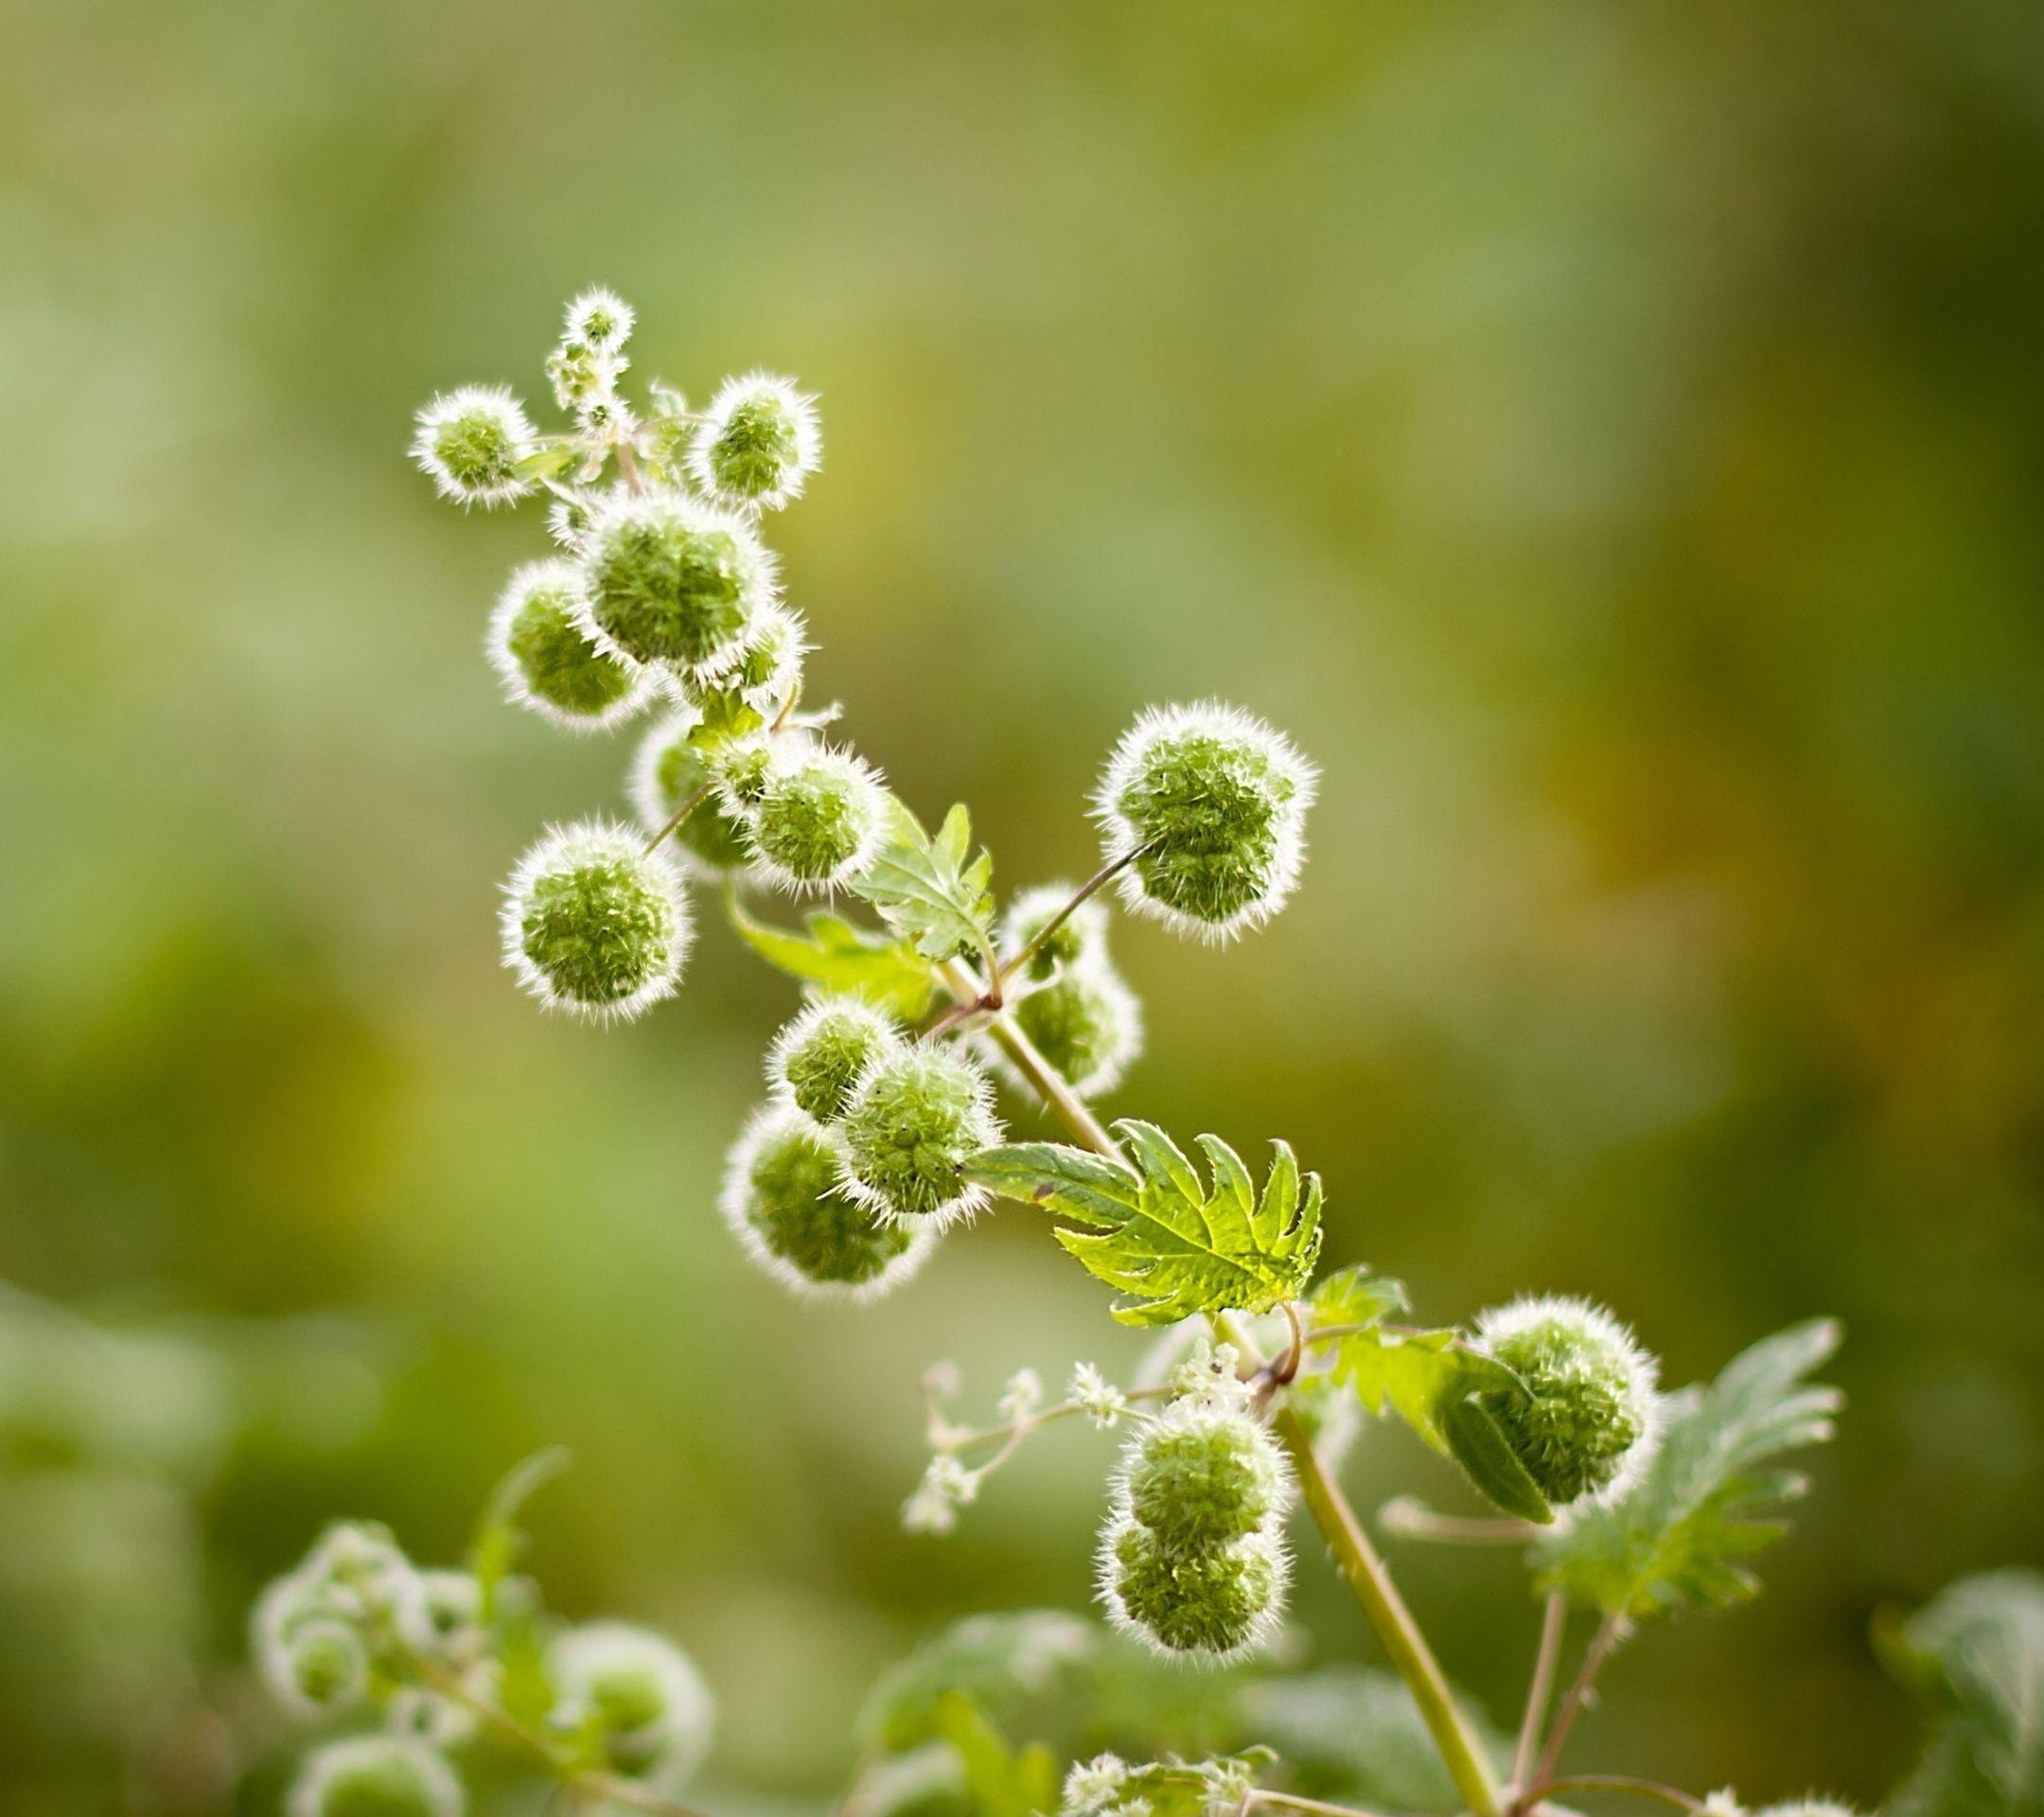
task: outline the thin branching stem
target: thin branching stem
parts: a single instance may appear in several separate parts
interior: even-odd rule
[[[1540,1637],[1522,1721],[1518,1733],[1511,1768],[1511,1782],[1523,1796],[1534,1760],[1553,1694],[1566,1626],[1567,1607],[1565,1596],[1554,1592],[1545,1600]]]
[[[1630,1625],[1622,1614],[1607,1614],[1593,1637],[1577,1676],[1561,1702],[1532,1775],[1543,1785],[1554,1778],[1564,1747],[1571,1731],[1592,1699],[1598,1675],[1612,1654],[1630,1632]]]
[[[1378,1511],[1378,1524],[1384,1531],[1396,1537],[1446,1544],[1475,1545],[1517,1544],[1532,1537],[1541,1530],[1536,1525],[1509,1517],[1469,1517],[1442,1514],[1413,1496],[1399,1496],[1384,1503]]]
[[[1530,1809],[1552,1794],[1559,1792],[1608,1791],[1650,1799],[1694,1812],[1700,1812],[1706,1808],[1703,1801],[1681,1790],[1633,1775],[1591,1773],[1571,1775],[1542,1783],[1526,1793],[1525,1806]]]
[[[704,784],[690,795],[682,804],[647,841],[645,851],[650,855],[685,822],[714,790],[716,785],[713,780]]]
[[[996,988],[1029,963],[1078,909],[1093,895],[1152,846],[1145,844],[1104,865],[1090,877],[1030,940],[1022,948],[1005,961],[999,963],[994,973]]]

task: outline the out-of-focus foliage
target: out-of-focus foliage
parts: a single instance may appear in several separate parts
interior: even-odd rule
[[[1115,953],[1148,1007],[1150,1052],[1106,1108],[1247,1144],[1281,1133],[1325,1177],[1328,1265],[1366,1260],[1443,1321],[1528,1288],[1609,1301],[1685,1382],[1813,1311],[1841,1315],[1852,1417],[1752,1607],[1644,1632],[1585,1729],[1602,1765],[1766,1796],[1820,1784],[1871,1805],[1911,1762],[1904,1701],[1868,1656],[1867,1615],[1992,1563],[2043,1563],[2044,599],[2044,17],[2021,0],[1597,5],[325,5],[70,0],[0,17],[0,1276],[123,1332],[334,1314],[338,1361],[385,1381],[381,1416],[327,1452],[252,1432],[178,1516],[133,1476],[90,1519],[70,1465],[6,1501],[3,1575],[39,1597],[70,1544],[224,1720],[171,1727],[209,1760],[253,1760],[244,1808],[268,1813],[284,1768],[238,1691],[247,1599],[333,1513],[383,1518],[443,1558],[506,1462],[550,1441],[574,1448],[534,1552],[566,1613],[628,1609],[698,1658],[727,1718],[707,1790],[818,1804],[848,1782],[857,1702],[887,1663],[966,1609],[1084,1606],[1112,1442],[1077,1429],[1046,1438],[944,1543],[901,1536],[895,1513],[921,1463],[916,1380],[938,1354],[982,1381],[1095,1356],[1119,1377],[1138,1348],[1026,1209],[985,1218],[884,1310],[795,1308],[746,1269],[714,1214],[716,1170],[795,994],[707,916],[684,997],[612,1036],[541,1023],[496,966],[495,886],[542,823],[622,803],[627,749],[504,711],[479,645],[504,573],[546,548],[528,516],[461,519],[403,459],[414,409],[462,378],[539,392],[561,296],[607,281],[640,306],[639,368],[689,389],[763,364],[820,393],[826,460],[785,525],[785,574],[823,644],[808,679],[925,821],[964,799],[1006,891],[1094,861],[1084,806],[1099,763],[1141,703],[1223,693],[1283,724],[1324,773],[1300,893],[1266,934],[1214,953],[1126,924]],[[0,1626],[0,1752],[36,1808],[211,1810],[218,1779],[135,1743],[150,1706],[106,1690],[74,1595]],[[1514,1707],[1538,1616],[1508,1557],[1401,1547],[1395,1563],[1452,1667],[1495,1711]],[[1346,1470],[1356,1499],[1457,1492],[1447,1467],[1372,1427]],[[1295,1609],[1320,1660],[1368,1658],[1338,1587],[1305,1559]]]

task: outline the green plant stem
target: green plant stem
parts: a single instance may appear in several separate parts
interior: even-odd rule
[[[714,781],[701,785],[647,841],[645,851],[650,855],[672,834],[678,830],[715,789]]]
[[[1103,866],[1079,889],[1018,952],[998,966],[996,976],[996,983],[1002,982],[1025,966],[1088,899],[1151,847],[1144,845]]]
[[[1273,1427],[1293,1456],[1308,1508],[1327,1542],[1339,1570],[1377,1632],[1392,1662],[1408,1685],[1472,1817],[1499,1817],[1501,1803],[1497,1779],[1433,1653],[1353,1511],[1314,1450],[1309,1434],[1294,1409],[1284,1404],[1274,1417]],[[995,1016],[988,1032],[1072,1136],[1106,1159],[1122,1159],[1112,1137],[1078,1094],[1005,1016]],[[955,960],[937,967],[944,985],[960,1001],[976,1001],[981,995],[978,980]],[[1254,1346],[1233,1319],[1223,1314],[1213,1321],[1217,1334],[1233,1344],[1244,1361],[1258,1358]]]
[[[1588,1647],[1580,1668],[1563,1700],[1532,1776],[1543,1786],[1554,1779],[1564,1746],[1575,1723],[1591,1701],[1595,1682],[1609,1657],[1630,1632],[1630,1625],[1621,1614],[1607,1614]]]
[[[1616,1774],[1579,1774],[1548,1781],[1527,1792],[1526,1803],[1529,1808],[1553,1793],[1583,1791],[1618,1792],[1654,1800],[1693,1812],[1705,1808],[1703,1802],[1675,1788],[1635,1776]]]
[[[1552,1592],[1545,1600],[1542,1629],[1524,1710],[1514,1751],[1511,1777],[1517,1795],[1524,1797],[1553,1693],[1566,1625],[1567,1608],[1565,1596]]]

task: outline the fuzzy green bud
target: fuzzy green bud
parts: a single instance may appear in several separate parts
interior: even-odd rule
[[[780,1032],[768,1051],[766,1072],[771,1089],[819,1122],[832,1123],[841,1117],[856,1082],[873,1059],[903,1045],[897,1027],[887,1015],[855,998],[830,996],[810,1003]]]
[[[600,286],[582,292],[567,306],[564,318],[566,341],[604,353],[616,353],[628,340],[636,321],[633,309],[613,292]]]
[[[707,681],[690,684],[690,697],[700,701],[709,715],[730,724],[749,714],[761,723],[772,719],[794,699],[802,682],[803,658],[808,648],[801,617],[782,606],[768,605],[756,613],[743,643],[729,662]],[[721,704],[721,714],[711,711]]]
[[[821,747],[785,749],[776,746],[760,778],[748,826],[760,860],[760,873],[768,881],[794,893],[823,891],[849,881],[871,865],[883,833],[885,799],[878,775],[851,753]]]
[[[1011,1008],[1014,1023],[1056,1070],[1081,1094],[1091,1098],[1114,1089],[1141,1051],[1143,1033],[1140,1002],[1103,959],[1067,968],[1051,981],[1024,995]],[[1004,1061],[1003,1073],[1013,1070]]]
[[[1529,1297],[1486,1313],[1476,1320],[1476,1332],[1492,1355],[1517,1374],[1518,1385],[1483,1396],[1513,1453],[1551,1505],[1559,1508],[1588,1499],[1615,1500],[1631,1487],[1650,1454],[1657,1427],[1656,1366],[1623,1325],[1601,1308],[1582,1299]]]
[[[1268,1434],[1241,1407],[1180,1401],[1137,1433],[1127,1448],[1119,1491],[1129,1515],[1169,1551],[1209,1550],[1260,1530],[1282,1514],[1291,1495],[1288,1473]]]
[[[556,559],[527,564],[514,572],[491,616],[486,651],[509,699],[573,730],[590,731],[610,727],[640,710],[652,695],[651,675],[594,647],[582,623],[578,606],[579,570],[570,561]]]
[[[954,1052],[916,1044],[878,1056],[856,1082],[840,1126],[846,1145],[845,1188],[856,1200],[883,1217],[946,1222],[976,1210],[984,1201],[983,1190],[962,1181],[960,1172],[967,1158],[1000,1140],[999,1125],[989,1108],[990,1087],[980,1068]]]
[[[1289,897],[1304,860],[1304,817],[1314,792],[1317,773],[1286,739],[1261,721],[1235,708],[1210,702],[1148,711],[1119,742],[1107,766],[1094,802],[1108,863],[1129,861],[1118,886],[1127,908],[1208,940],[1228,939],[1268,919]]]
[[[604,501],[584,540],[582,593],[587,628],[597,646],[626,661],[661,667],[679,677],[711,678],[738,653],[756,614],[773,600],[772,559],[750,529],[736,518],[670,491],[641,495],[626,492]]]
[[[1034,952],[1017,976],[1026,988],[1047,983],[1066,969],[1090,960],[1106,960],[1108,911],[1099,898],[1089,898],[1070,913]],[[1053,882],[1022,891],[1013,899],[998,926],[996,944],[1004,959],[1028,947],[1076,894],[1072,886]]]
[[[714,398],[690,450],[690,473],[704,493],[727,504],[776,510],[799,495],[820,457],[820,439],[814,398],[799,391],[790,380],[758,373],[727,380]]]
[[[661,830],[692,797],[718,781],[717,750],[701,740],[700,712],[691,705],[652,725],[639,746],[629,779],[630,800],[648,835]],[[749,864],[754,854],[745,820],[732,807],[721,788],[714,788],[669,836],[663,850],[672,849],[684,869],[714,878],[742,870]]]
[[[1174,1552],[1133,1518],[1111,1521],[1103,1533],[1101,1556],[1101,1596],[1113,1623],[1165,1655],[1217,1666],[1246,1656],[1264,1642],[1279,1618],[1289,1576],[1288,1561],[1280,1538],[1264,1531],[1220,1546],[1187,1552]]]
[[[616,1770],[674,1788],[689,1778],[708,1749],[715,1712],[710,1693],[689,1657],[661,1636],[623,1623],[603,1621],[573,1629],[556,1639],[548,1652],[549,1676],[568,1705],[566,1714],[592,1713],[602,1723],[606,1754]]]
[[[469,386],[436,397],[417,415],[412,451],[415,463],[433,479],[440,495],[467,505],[479,503],[489,507],[515,500],[531,490],[531,482],[519,473],[519,465],[533,451],[537,434],[518,399],[503,388]]]
[[[890,1290],[917,1270],[934,1242],[934,1232],[883,1220],[841,1191],[844,1154],[838,1138],[797,1109],[774,1105],[755,1116],[729,1156],[721,1202],[724,1220],[751,1256],[785,1285],[810,1297],[867,1298]]]
[[[465,1803],[461,1783],[442,1755],[415,1738],[389,1735],[365,1735],[323,1746],[308,1756],[289,1795],[290,1817],[459,1817]]]
[[[591,820],[551,832],[524,855],[506,887],[502,929],[506,962],[541,1006],[595,1019],[629,1019],[675,991],[694,932],[689,906],[678,877],[661,852],[647,853],[640,837],[614,823]]]

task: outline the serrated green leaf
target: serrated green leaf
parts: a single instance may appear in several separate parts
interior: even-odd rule
[[[864,929],[838,916],[821,911],[811,913],[802,933],[772,926],[751,918],[733,894],[727,894],[727,912],[734,928],[755,953],[781,971],[831,991],[855,995],[910,1023],[925,1014],[935,990],[929,962],[906,943]]]
[[[890,927],[929,960],[941,961],[978,948],[987,938],[995,908],[991,889],[992,860],[985,852],[970,859],[971,833],[969,814],[962,804],[953,805],[933,840],[899,799],[890,798],[888,833],[880,853],[867,872],[848,887],[873,906]]]
[[[2044,1579],[2030,1571],[2004,1571],[1969,1577],[1953,1584],[1912,1618],[1879,1636],[1881,1652],[1893,1672],[1930,1704],[1932,1721],[1920,1762],[1883,1807],[1889,1817],[2044,1817]]]
[[[1203,1188],[1189,1161],[1159,1128],[1127,1119],[1115,1127],[1135,1156],[1131,1166],[1060,1144],[1026,1142],[984,1151],[963,1169],[968,1178],[1006,1197],[1039,1205],[1084,1227],[1057,1227],[1057,1240],[1099,1279],[1127,1296],[1110,1310],[1119,1322],[1138,1327],[1170,1324],[1199,1314],[1267,1312],[1304,1294],[1320,1250],[1322,1190],[1317,1174],[1301,1178],[1291,1148],[1279,1141],[1260,1202],[1238,1155],[1216,1137],[1199,1138],[1214,1173],[1212,1191]]]
[[[1778,1510],[1805,1491],[1805,1478],[1791,1471],[1769,1467],[1770,1459],[1829,1438],[1841,1399],[1837,1389],[1808,1384],[1804,1378],[1835,1351],[1841,1337],[1835,1322],[1820,1319],[1790,1328],[1750,1348],[1730,1363],[1714,1383],[1666,1397],[1661,1443],[1639,1483],[1617,1504],[1578,1508],[1566,1529],[1542,1538],[1532,1553],[1540,1586],[1612,1613],[1639,1617],[1672,1609],[1728,1606],[1756,1594],[1758,1581],[1740,1561],[1778,1540],[1788,1529]]]

